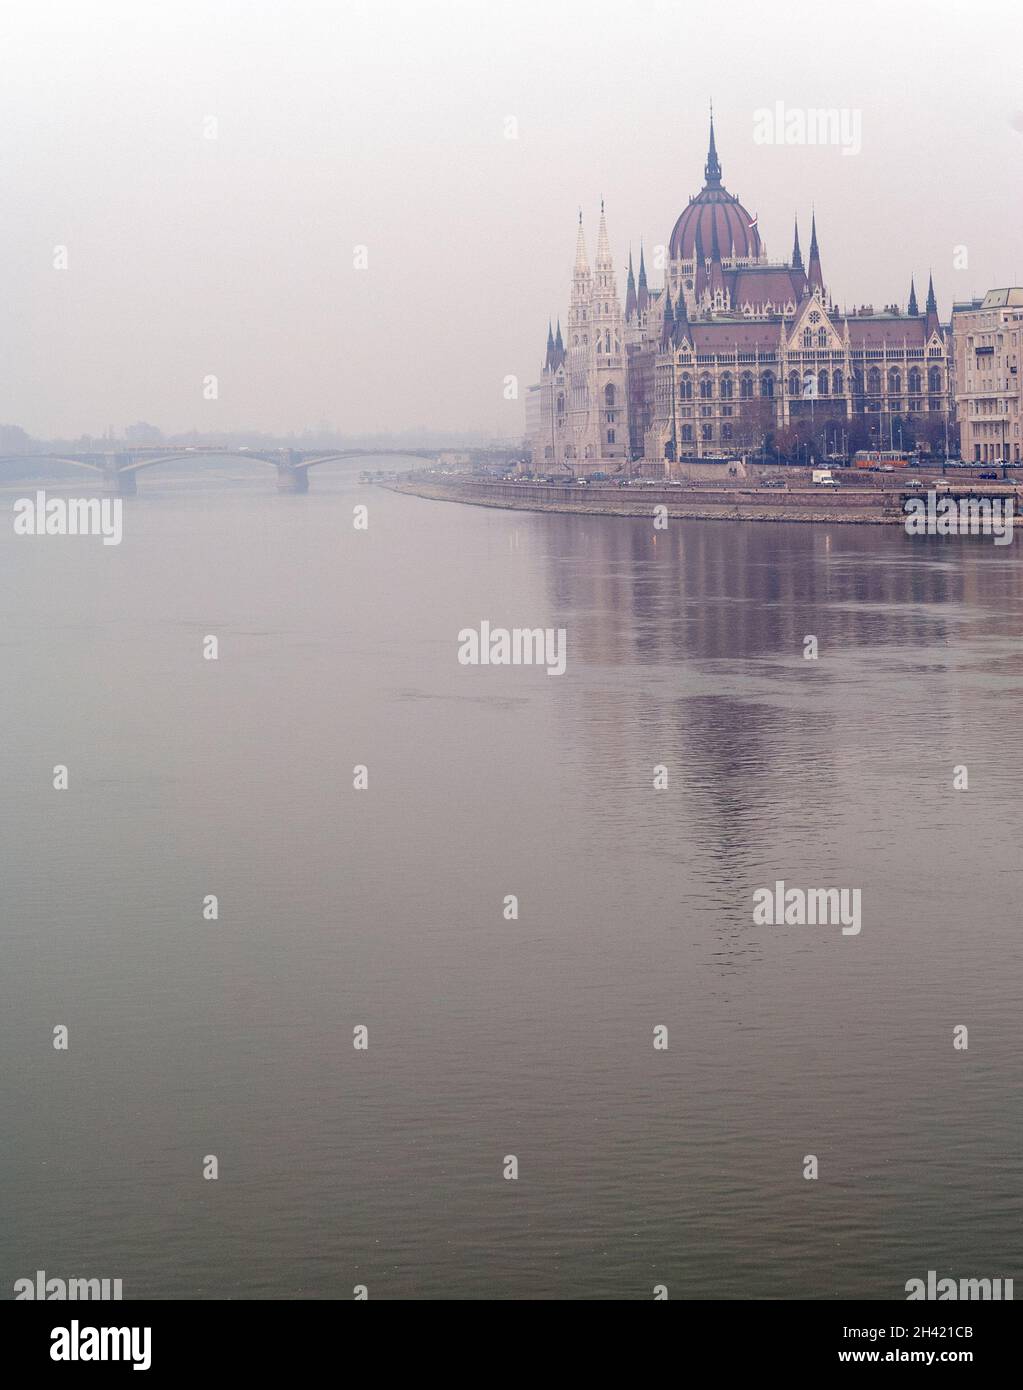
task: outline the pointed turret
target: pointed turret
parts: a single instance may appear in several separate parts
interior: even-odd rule
[[[794,239],[791,264],[793,269],[803,269],[803,263],[799,239],[798,226],[798,217],[794,222]]]
[[[931,273],[929,280],[928,293],[926,303],[926,332],[928,337],[934,331],[941,332],[933,283],[933,277]]]
[[[559,318],[557,322],[555,338],[554,344],[553,369],[556,370],[563,364],[566,356],[566,350],[563,340],[561,327]]]
[[[643,247],[641,241],[641,255],[638,282],[637,307],[641,313],[647,309],[649,302],[649,297]]]
[[[681,343],[683,339],[689,336],[689,322],[687,313],[684,292],[680,291],[675,309],[672,341],[676,346]]]
[[[555,343],[551,323],[549,320],[548,329],[548,334],[544,370],[550,370],[554,365]]]
[[[710,126],[708,156],[705,166],[705,186],[709,188],[720,187],[722,180],[722,172],[716,149],[713,119],[713,108],[711,102],[710,113]]]
[[[918,316],[919,312],[917,299],[915,291],[915,285],[914,278],[911,276],[911,286],[909,295],[907,312],[909,316]]]
[[[664,290],[664,299],[661,342],[661,347],[665,348],[671,343],[674,327],[674,322],[671,303],[670,291],[666,283]]]
[[[604,201],[602,197],[599,223],[596,255],[597,261],[610,259],[610,250],[606,223]]]
[[[577,233],[576,252],[572,281],[569,317],[569,333],[577,347],[588,333],[588,326],[590,315],[593,285],[593,279],[588,263],[582,221],[582,212],[580,208]]]
[[[625,315],[626,321],[631,321],[637,310],[638,305],[631,250],[630,246],[625,304]]]
[[[580,208],[579,214],[575,262],[575,273],[588,273],[589,270],[583,228],[582,212]]]
[[[811,291],[819,291],[823,298],[823,281],[816,230],[815,213],[812,217],[811,238],[809,257],[809,265],[807,275],[808,285]]]

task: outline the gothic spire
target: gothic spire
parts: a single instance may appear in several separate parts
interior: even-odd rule
[[[823,296],[823,279],[816,231],[815,214],[813,214],[812,219],[810,253],[809,251],[808,285],[811,291],[819,290]]]
[[[625,305],[625,317],[628,321],[637,310],[637,298],[633,266],[631,247],[630,248],[629,255],[627,281]]]
[[[907,313],[911,316],[918,316],[919,312],[915,288],[914,278],[911,276],[911,286],[909,296]]]
[[[716,149],[713,119],[713,107],[711,101],[710,110],[710,125],[709,144],[707,161],[705,165],[705,179],[707,187],[719,187],[721,183],[721,168]]]
[[[689,322],[686,307],[684,290],[680,287],[678,299],[675,310],[675,318],[673,332],[673,342],[677,345],[687,335],[689,328]]]
[[[940,325],[935,294],[933,284],[933,273],[929,277],[928,293],[926,304],[926,317],[925,330],[928,336],[934,332],[940,332]]]
[[[579,215],[575,263],[575,272],[580,273],[589,273],[583,229],[582,212],[580,208]]]
[[[803,269],[803,264],[799,240],[798,227],[798,216],[794,220],[794,240],[791,265],[793,269]]]
[[[598,231],[596,258],[598,262],[609,260],[610,252],[603,197],[602,199]]]
[[[674,328],[670,292],[667,282],[665,283],[664,292],[664,305],[661,340],[662,347],[667,346],[671,339]]]

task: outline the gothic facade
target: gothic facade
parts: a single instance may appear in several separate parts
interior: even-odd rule
[[[932,282],[922,311],[911,279],[908,304],[840,311],[827,292],[814,216],[805,264],[796,226],[791,257],[783,263],[768,260],[756,219],[723,186],[712,120],[704,186],[679,215],[666,246],[665,284],[651,291],[642,250],[637,281],[630,252],[624,306],[619,297],[602,203],[594,267],[588,263],[580,213],[567,330],[548,328],[547,349],[539,382],[528,391],[527,429],[534,471],[564,473],[619,472],[642,460],[643,472],[672,473],[689,460],[712,460],[774,450],[791,455],[803,440],[808,451],[845,453],[856,447],[901,448],[915,441],[940,453],[948,434],[951,409],[951,333],[939,318]]]

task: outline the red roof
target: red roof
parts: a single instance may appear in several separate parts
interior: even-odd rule
[[[751,350],[772,351],[778,347],[780,338],[779,323],[775,321],[757,321],[732,319],[703,323],[698,322],[690,325],[690,333],[696,353],[710,353]]]
[[[926,327],[924,318],[920,316],[890,316],[862,317],[850,316],[847,320],[851,344],[855,348],[879,348],[888,343],[901,348],[904,342],[913,347],[923,347],[926,340]]]
[[[729,274],[731,301],[735,308],[740,309],[744,303],[760,305],[770,302],[777,311],[786,303],[793,300],[798,306],[806,279],[802,271],[773,266],[760,268],[743,268]]]

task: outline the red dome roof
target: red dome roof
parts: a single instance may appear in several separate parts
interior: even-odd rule
[[[736,256],[759,258],[761,251],[761,243],[758,231],[746,209],[722,187],[707,186],[682,212],[671,234],[669,252],[671,259],[693,259],[698,229],[704,257],[711,256],[715,229],[721,258],[729,257],[733,246]]]
[[[705,171],[705,186],[680,215],[671,234],[669,252],[672,259],[693,259],[698,233],[704,257],[711,257],[716,240],[721,257],[726,258],[734,251],[737,256],[758,258],[762,252],[759,233],[747,211],[722,185],[721,169],[716,150],[712,114],[711,117],[709,148]]]

